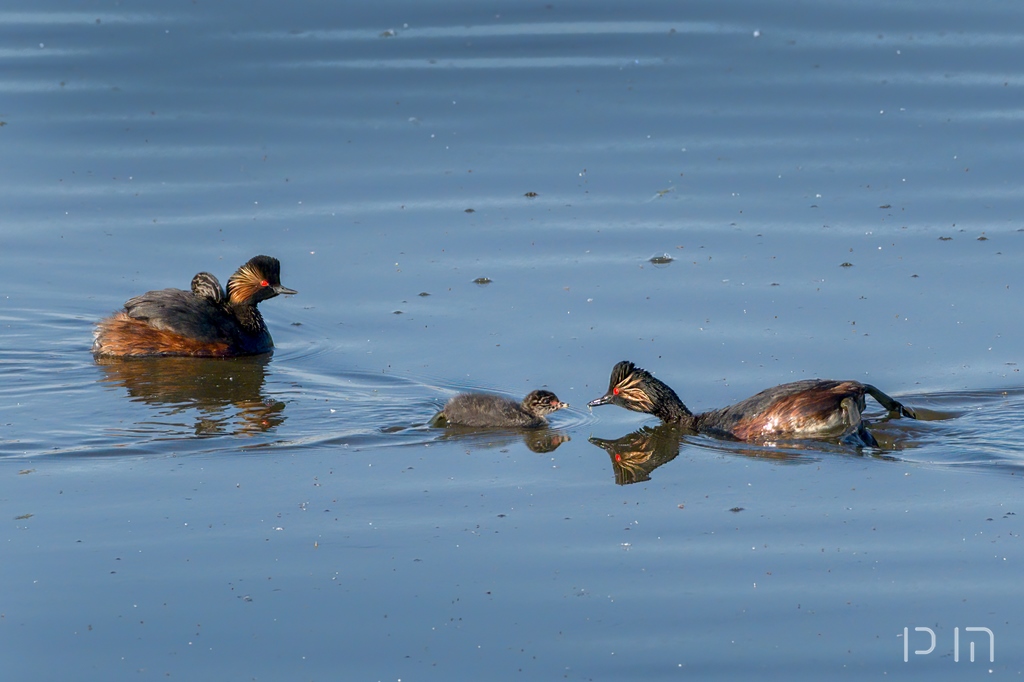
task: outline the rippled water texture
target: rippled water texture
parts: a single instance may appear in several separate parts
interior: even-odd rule
[[[1001,2],[478,3],[381,3],[9,3],[0,9],[0,282],[0,543],[0,660],[9,679],[754,679],[944,679],[1020,673],[1021,478],[1023,474],[1020,298],[1024,203],[1020,180],[1024,8]],[[736,443],[683,432],[615,407],[585,408],[607,389],[611,365],[626,358],[652,371],[696,411],[727,405],[779,383],[818,376],[869,382],[916,409],[922,420],[890,418],[868,401],[878,449],[820,442]],[[283,284],[301,293],[260,304],[277,346],[273,356],[227,360],[94,360],[92,325],[144,290],[187,286],[198,270],[226,277],[261,252],[281,259]],[[517,398],[541,387],[571,404],[538,432],[435,430],[427,422],[452,394],[477,389]]]

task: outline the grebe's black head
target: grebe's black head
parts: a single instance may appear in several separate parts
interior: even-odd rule
[[[560,401],[554,393],[546,390],[537,390],[528,394],[523,400],[521,405],[525,411],[537,417],[541,417],[560,409],[568,407],[568,404]]]
[[[280,262],[276,259],[262,254],[251,259],[243,265],[229,278],[227,286],[227,294],[232,304],[245,304],[254,305],[259,302],[276,296],[280,294],[297,294],[297,291],[282,286],[280,280]]]
[[[656,392],[657,384],[663,386],[671,392],[663,383],[653,377],[650,373],[628,361],[621,361],[614,366],[611,373],[608,390],[606,394],[588,403],[589,407],[612,404],[634,411],[652,414],[655,410]]]

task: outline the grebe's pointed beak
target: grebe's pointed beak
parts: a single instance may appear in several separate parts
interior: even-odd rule
[[[612,402],[615,396],[611,391],[602,396],[589,402],[588,407],[593,407],[608,404]]]
[[[294,295],[299,293],[296,291],[280,285],[277,285],[272,288],[276,294],[282,295]]]

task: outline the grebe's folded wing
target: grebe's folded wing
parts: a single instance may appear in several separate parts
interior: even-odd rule
[[[173,332],[195,340],[215,342],[231,336],[233,327],[222,307],[210,300],[197,297],[191,292],[171,288],[148,292],[128,300],[125,304],[125,311],[129,317],[146,321],[155,328]]]

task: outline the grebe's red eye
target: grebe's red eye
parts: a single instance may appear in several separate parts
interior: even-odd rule
[[[613,395],[619,395],[620,391],[621,390],[617,387],[614,387],[612,391]]]
[[[269,282],[268,281],[264,279],[265,280],[261,280],[260,285],[261,287],[265,287],[269,286]]]

